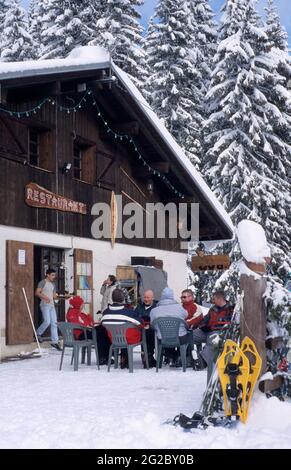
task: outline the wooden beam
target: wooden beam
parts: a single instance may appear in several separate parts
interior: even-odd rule
[[[169,162],[148,162],[148,164],[151,168],[160,173],[165,174],[169,173],[170,167]],[[141,165],[133,167],[133,172],[135,176],[141,178],[150,176],[154,176],[151,170],[148,169],[147,165],[139,164]]]
[[[170,169],[170,163],[168,162],[162,161],[156,161],[158,162],[153,162],[150,164],[153,169],[157,171],[165,174],[169,173]]]
[[[137,135],[139,134],[140,127],[138,122],[136,121],[131,121],[127,122],[115,123],[112,127],[113,131],[120,134]]]
[[[151,176],[152,176],[152,172],[150,171],[146,165],[142,166],[133,168],[132,171],[134,177],[141,178],[147,178]]]
[[[47,131],[56,129],[56,125],[50,122],[45,121],[41,121],[36,117],[32,118],[24,116],[19,118],[14,116],[9,116],[9,120],[17,122],[27,126],[27,125],[39,130]]]

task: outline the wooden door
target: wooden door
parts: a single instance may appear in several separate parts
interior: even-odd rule
[[[6,247],[6,303],[6,345],[12,345],[25,344],[33,341],[33,331],[29,315],[21,287],[25,288],[26,293],[31,312],[34,311],[34,247],[32,243],[13,241],[8,240]]]
[[[75,249],[74,252],[74,289],[75,293],[83,298],[84,302],[84,310],[89,313],[93,316],[94,311],[93,308],[93,253],[91,250]]]

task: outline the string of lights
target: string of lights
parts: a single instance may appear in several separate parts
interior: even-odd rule
[[[114,139],[122,141],[123,140],[127,140],[131,144],[139,159],[152,175],[156,176],[162,180],[173,192],[176,195],[182,199],[184,199],[184,195],[174,187],[167,177],[157,170],[151,167],[141,154],[135,141],[130,135],[123,133],[119,133],[113,130],[109,125],[107,121],[104,117],[97,103],[91,90],[89,88],[75,106],[66,106],[55,103],[57,102],[53,98],[47,97],[35,106],[29,109],[21,111],[16,111],[2,107],[0,107],[0,112],[3,112],[15,117],[21,118],[22,117],[28,117],[37,113],[47,102],[54,106],[56,105],[61,112],[65,112],[68,114],[74,113],[83,108],[84,104],[87,103],[87,98],[91,97],[92,104],[96,109],[97,115],[102,122],[106,129],[108,134],[112,135]]]

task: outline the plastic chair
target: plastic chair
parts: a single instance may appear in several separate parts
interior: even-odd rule
[[[118,367],[118,353],[119,349],[126,349],[128,354],[129,373],[133,373],[133,349],[137,346],[142,345],[143,347],[145,360],[146,364],[146,368],[149,369],[148,355],[147,348],[145,332],[143,328],[141,329],[137,326],[129,322],[123,323],[109,323],[103,322],[103,325],[110,334],[111,338],[111,344],[109,352],[108,361],[108,372],[110,371],[112,352],[114,353],[114,368],[117,369]],[[128,329],[136,329],[142,333],[142,338],[140,342],[133,344],[127,344],[126,333]]]
[[[72,354],[71,365],[74,360],[74,371],[78,371],[79,357],[79,352],[81,348],[84,353],[87,349],[87,365],[91,365],[91,350],[93,346],[95,350],[96,359],[96,363],[98,370],[100,369],[99,364],[99,359],[97,343],[96,334],[95,330],[93,328],[92,330],[88,328],[75,323],[65,322],[58,322],[57,324],[62,334],[63,338],[63,347],[60,364],[59,370],[63,369],[62,368],[63,359],[66,347],[73,349]],[[85,340],[76,340],[74,334],[74,329],[82,330],[84,332]],[[92,331],[92,339],[87,339],[87,331]],[[84,360],[86,358],[82,355]]]
[[[167,348],[171,349],[176,347],[180,349],[180,354],[183,368],[183,372],[186,372],[186,355],[188,343],[184,344],[180,344],[179,333],[180,326],[183,324],[188,331],[188,326],[184,320],[180,318],[170,317],[161,317],[154,320],[151,325],[155,330],[156,332],[159,331],[161,335],[161,339],[158,339],[156,343],[157,347],[156,368],[156,372],[158,372],[158,369],[162,367],[162,360],[161,362],[163,348]]]

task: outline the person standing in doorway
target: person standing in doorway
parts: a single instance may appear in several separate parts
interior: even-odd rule
[[[51,346],[60,351],[62,350],[59,344],[57,322],[57,317],[54,300],[58,297],[56,290],[54,282],[56,279],[56,271],[53,269],[48,269],[46,272],[46,277],[41,281],[38,284],[35,294],[41,301],[40,303],[40,307],[42,314],[43,321],[37,330],[37,335],[40,342],[42,341],[42,335],[49,326],[51,331]]]

